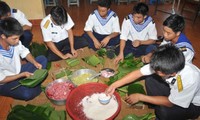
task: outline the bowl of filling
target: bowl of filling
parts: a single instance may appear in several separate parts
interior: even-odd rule
[[[57,79],[47,85],[45,89],[45,93],[47,97],[53,104],[58,105],[65,105],[69,94],[76,86],[69,80],[61,78],[62,79]]]
[[[97,74],[97,72],[91,69],[81,69],[74,71],[71,76],[72,77],[70,77],[72,82],[76,85],[78,86],[82,84],[93,82],[97,82],[98,80],[98,78],[90,79],[91,80],[87,79],[92,76]]]

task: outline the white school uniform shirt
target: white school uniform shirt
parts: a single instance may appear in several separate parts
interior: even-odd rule
[[[168,97],[169,101],[174,104],[184,108],[188,108],[190,104],[191,103],[192,103],[196,106],[200,106],[200,70],[194,65],[190,63],[186,62],[185,66],[176,76],[165,80],[169,85],[170,87],[170,94]],[[143,66],[140,70],[143,75],[149,75],[155,73],[152,69],[151,70],[150,64],[146,64],[148,65]],[[181,77],[182,82],[183,90],[179,92],[178,89],[177,80],[172,84],[173,79],[177,79],[176,78],[179,74]]]
[[[54,24],[52,20],[51,21],[51,16],[50,14],[44,18],[41,22],[40,26],[41,28],[44,41],[47,42],[51,41],[57,43],[67,38],[68,38],[68,34],[67,30],[71,29],[74,25],[74,23],[69,15],[67,13],[68,18],[68,22],[66,24],[59,26]]]
[[[18,21],[21,25],[22,26],[27,25],[31,27],[32,27],[32,24],[33,23],[29,22],[24,13],[17,9],[11,9],[11,17],[15,18],[17,21],[18,19]]]
[[[86,22],[85,26],[84,31],[90,31],[94,32],[93,31],[99,34],[104,35],[108,35],[114,32],[120,32],[119,18],[118,17],[115,12],[111,11],[109,11],[109,13],[107,17],[108,18],[103,18],[99,15],[98,10],[96,10],[91,14],[90,14]]]
[[[28,49],[21,44],[21,41],[19,41],[19,44],[15,46],[10,46],[10,49],[8,51],[3,49],[0,45],[0,81],[4,79],[7,76],[19,74],[21,70],[21,58],[25,58],[30,52]]]
[[[122,25],[120,39],[127,41],[128,40],[134,41],[135,40],[141,40],[145,41],[150,39],[155,40],[157,40],[157,32],[155,24],[150,16],[148,16],[145,20],[143,24],[136,24],[134,23],[132,14],[130,14],[124,18]]]

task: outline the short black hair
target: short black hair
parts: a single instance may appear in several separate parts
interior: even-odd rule
[[[159,71],[167,75],[179,72],[180,71],[184,68],[185,64],[185,58],[182,52],[175,46],[171,44],[165,44],[167,45],[163,45],[159,47],[157,48],[159,49],[156,49],[152,56],[150,63],[151,68],[155,71]]]
[[[18,21],[19,20],[14,19],[16,18],[9,17],[7,18],[6,18],[0,21],[0,35],[4,34],[6,37],[11,37],[9,36],[17,35],[21,36],[23,33],[23,29],[21,25]]]
[[[144,16],[148,14],[149,9],[148,5],[142,2],[139,3],[133,7],[133,14],[142,14]]]
[[[11,10],[7,3],[6,3],[2,1],[0,1],[0,19],[5,16],[7,16],[7,14],[11,12]]]
[[[111,0],[98,0],[97,4],[99,5],[97,6],[104,7],[105,7],[109,9],[111,5]]]
[[[171,15],[163,22],[163,26],[166,26],[172,29],[173,31],[173,32],[177,33],[178,32],[182,32],[183,31],[185,26],[185,22],[183,17],[177,14],[173,14]]]
[[[63,6],[56,6],[52,8],[50,12],[52,18],[57,25],[62,25],[68,22],[68,19],[67,12]]]

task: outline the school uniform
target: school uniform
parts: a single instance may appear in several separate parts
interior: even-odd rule
[[[15,18],[17,21],[18,19],[18,21],[21,25],[22,26],[26,25],[32,27],[32,23],[28,21],[24,13],[17,9],[11,9],[11,17]],[[30,43],[31,43],[33,34],[32,34],[30,30],[24,30],[24,32],[22,36],[21,35],[20,40],[25,47],[29,47]]]
[[[94,12],[90,14],[87,21],[86,22],[85,26],[84,31],[89,31],[93,32],[93,34],[97,39],[100,42],[106,37],[115,32],[120,33],[120,30],[119,19],[116,13],[113,11],[112,10],[108,11],[108,14],[106,18],[102,18],[99,13],[98,10],[94,10]],[[91,48],[95,50],[96,50],[94,43],[90,37],[89,37],[87,33],[84,33],[83,35],[88,41],[90,49]],[[107,45],[108,46],[113,46],[119,44],[119,36],[116,37],[111,39]]]
[[[179,48],[184,49],[182,51],[185,57],[186,61],[192,63],[192,61],[194,57],[195,52],[190,41],[188,39],[182,32],[179,37],[177,43],[176,41],[175,46],[177,46]],[[159,45],[163,45],[171,43],[171,41],[167,41],[165,40]]]
[[[197,118],[200,114],[200,70],[194,65],[190,63],[186,62],[185,66],[181,71],[177,73],[175,77],[172,77],[167,79],[163,79],[157,75],[157,77],[149,77],[145,79],[145,83],[147,92],[148,95],[153,96],[167,96],[170,102],[174,104],[174,106],[173,107],[155,106],[154,105],[155,112],[157,119],[162,120],[181,120],[192,119]],[[150,75],[154,73],[149,64],[144,66],[140,70],[143,75]]]
[[[41,27],[43,38],[44,42],[53,42],[58,49],[59,50],[64,54],[69,53],[71,52],[70,47],[69,41],[68,38],[69,37],[68,34],[67,30],[71,30],[74,25],[74,23],[69,15],[67,13],[68,19],[68,20],[66,24],[59,26],[54,24],[52,20],[51,21],[51,16],[49,13],[49,15],[45,17],[42,21],[40,25]],[[77,49],[84,47],[88,45],[87,43],[88,42],[83,39],[79,39],[78,37],[74,37],[74,48]],[[48,52],[48,56],[47,54],[48,61],[53,61],[60,60],[61,58],[55,54],[49,49]]]
[[[23,65],[21,65],[21,57],[22,59],[24,58],[30,53],[28,49],[22,45],[20,41],[19,40],[19,44],[15,46],[10,46],[10,49],[8,50],[4,50],[1,45],[0,48],[0,81],[6,78],[6,76],[10,76],[19,74],[19,73],[27,71],[32,73],[37,69],[33,64],[29,63],[29,62]],[[0,84],[0,95],[12,97],[18,99],[24,100],[28,100],[32,99],[38,95],[40,94],[41,90],[40,85],[39,85],[34,88],[29,88],[22,86],[12,91],[10,89],[18,85],[19,83],[19,79],[17,80],[3,84]],[[37,56],[35,60],[42,65],[42,68],[46,68],[47,60],[44,56]],[[22,79],[24,78],[19,78]]]
[[[150,39],[155,40],[157,40],[157,32],[155,24],[153,20],[150,16],[147,16],[142,24],[135,24],[135,22],[133,20],[133,16],[134,15],[130,14],[124,18],[122,25],[120,39],[126,41],[126,44],[124,50],[124,55],[126,55],[130,53],[132,53],[137,57],[142,56],[140,55],[145,55],[152,51],[154,48],[155,50],[155,45],[142,45],[138,47],[134,47],[132,46],[132,42],[135,40],[140,40],[145,41]]]

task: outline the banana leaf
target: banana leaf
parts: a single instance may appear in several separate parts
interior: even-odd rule
[[[22,85],[28,87],[34,87],[41,83],[46,77],[48,75],[48,71],[45,69],[37,69],[33,74],[33,75],[27,78],[23,79],[19,81],[20,84],[10,89],[13,90],[17,88]]]
[[[100,61],[102,60],[98,59],[100,58],[95,55],[91,55],[93,56],[88,56],[84,58],[83,57],[83,61],[84,61],[88,64],[95,67],[102,62]]]
[[[49,105],[45,105],[37,106],[28,104],[28,105],[25,106],[19,105],[14,106],[9,114],[8,113],[7,120],[66,120],[66,112],[64,111],[56,111],[55,108],[54,108]]]
[[[70,58],[72,59],[67,59],[66,62],[70,67],[73,67],[79,64],[80,64],[80,63],[79,59],[75,58]]]
[[[156,118],[154,117],[156,116],[151,113],[147,113],[147,114],[140,116],[138,116],[134,114],[130,114],[124,117],[122,120],[153,120],[151,119]]]
[[[105,56],[106,54],[106,50],[107,52],[106,48],[100,48],[100,49],[96,51],[97,55],[101,57]]]
[[[40,55],[42,55],[46,56],[47,54],[47,46],[46,48],[45,44],[40,44],[36,42],[34,42],[30,45],[29,49],[30,47],[30,51],[33,56],[36,57]]]

